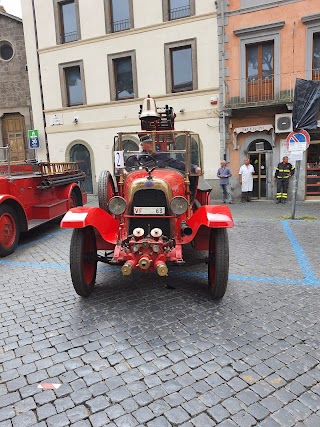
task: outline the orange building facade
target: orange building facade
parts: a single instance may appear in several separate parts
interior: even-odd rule
[[[295,83],[297,78],[320,81],[320,2],[312,0],[223,0],[218,2],[219,9],[220,75],[221,141],[221,156],[225,156],[233,173],[234,179],[235,196],[240,196],[241,190],[237,180],[239,168],[243,164],[244,158],[248,156],[255,170],[253,194],[253,198],[273,200],[276,190],[273,178],[275,168],[284,155],[288,155],[291,163],[295,162],[293,153],[287,151],[285,140],[292,129],[292,113]],[[320,122],[318,122],[318,129],[309,132],[311,136],[311,146],[303,153],[298,189],[298,200],[313,199],[320,199]]]

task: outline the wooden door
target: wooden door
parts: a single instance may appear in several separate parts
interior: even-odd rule
[[[5,114],[2,119],[2,126],[3,144],[4,146],[9,145],[10,147],[10,155],[11,161],[21,161],[26,159],[25,129],[25,122],[24,117],[19,114]]]

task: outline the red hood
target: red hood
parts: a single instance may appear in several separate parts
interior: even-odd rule
[[[151,174],[152,177],[156,179],[160,179],[168,183],[172,190],[172,196],[183,196],[185,192],[184,177],[181,173],[171,169],[155,169]],[[124,184],[124,194],[126,194],[134,181],[138,179],[144,178],[148,178],[148,173],[144,170],[139,170],[130,173],[126,178]],[[152,188],[152,185],[148,185],[148,182],[153,182],[146,179],[146,188]]]

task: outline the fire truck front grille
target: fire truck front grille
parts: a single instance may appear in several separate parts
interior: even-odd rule
[[[134,207],[165,207],[165,215],[169,215],[168,205],[165,193],[161,190],[151,189],[138,190],[134,195],[130,214],[134,216]],[[154,228],[160,228],[163,232],[163,236],[171,237],[170,219],[166,218],[162,218],[161,216],[154,218],[140,217],[142,216],[138,215],[133,218],[130,218],[129,225],[129,234],[132,234],[133,229],[140,227],[144,229],[146,234]]]

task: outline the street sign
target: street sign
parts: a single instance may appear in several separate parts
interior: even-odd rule
[[[309,147],[310,141],[310,136],[308,132],[304,130],[298,130],[290,133],[286,139],[286,144],[289,151],[304,151]]]
[[[36,149],[40,148],[40,143],[38,135],[38,130],[28,130],[29,146],[30,149]]]
[[[309,147],[310,143],[310,137],[309,133],[305,130],[297,130],[290,133],[286,139],[286,145],[288,149],[296,158],[296,167],[295,165],[296,172],[294,178],[293,198],[292,203],[292,210],[291,219],[295,219],[295,214],[297,194],[299,178],[300,171],[301,161],[303,157],[303,152]]]

